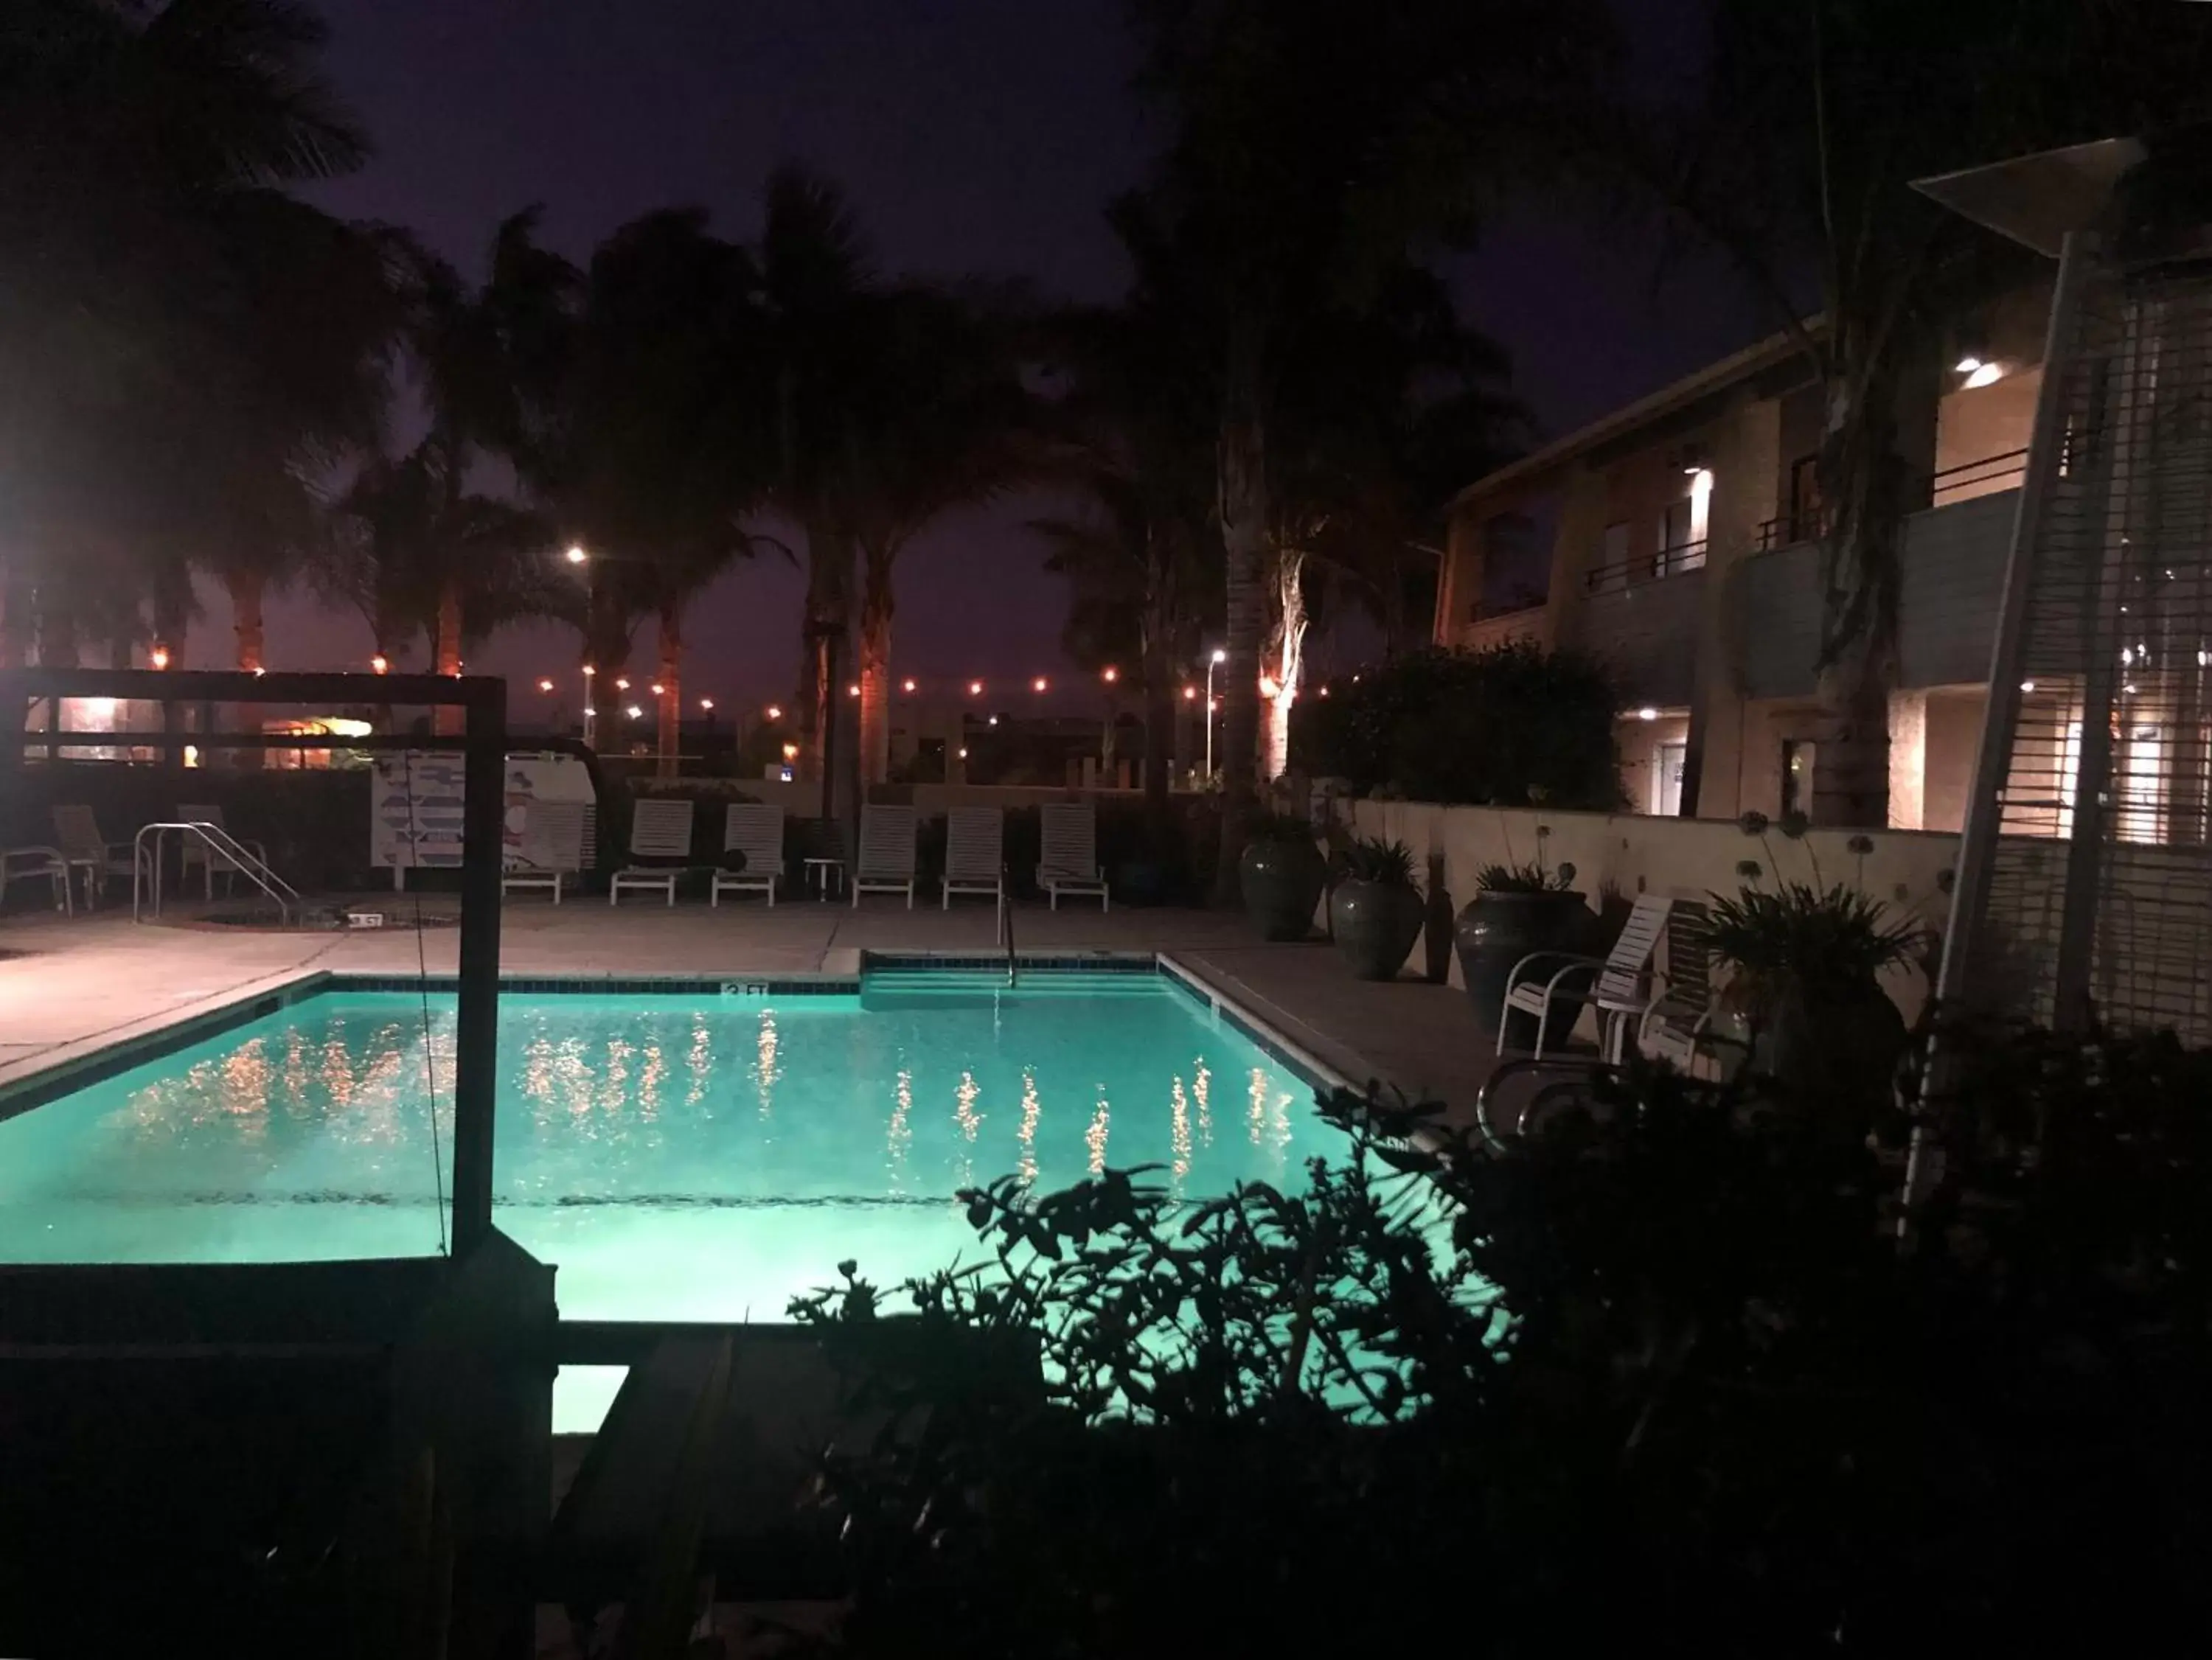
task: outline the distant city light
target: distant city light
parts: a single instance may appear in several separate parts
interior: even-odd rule
[[[1182,692],[1186,701],[1194,701],[1198,695],[1197,688],[1187,686]]]
[[[711,712],[715,706],[714,699],[703,697],[699,700],[699,706],[704,712]]]
[[[2021,684],[2021,690],[2025,694],[2033,694],[2036,688],[2036,682],[2032,679],[2023,681]],[[2200,653],[2200,666],[2203,654]]]
[[[587,663],[581,666],[581,673],[587,680],[596,676],[596,669],[592,665]]]
[[[1659,712],[1656,707],[1645,706],[1637,710],[1637,718],[1642,721],[1656,721],[1659,716]]]
[[[985,689],[984,683],[979,680],[970,682],[967,688],[969,697],[981,697]]]
[[[783,717],[783,712],[780,706],[769,705],[765,711],[766,718],[770,721],[780,721]]]
[[[595,707],[586,705],[583,709],[582,713],[587,718],[596,719],[597,712]]]
[[[626,708],[625,712],[629,718],[635,719],[640,718],[643,712],[641,707],[636,705],[630,705]]]
[[[1322,698],[1328,698],[1330,694],[1330,689],[1326,684],[1318,689],[1318,695]]]
[[[253,675],[257,677],[264,676],[267,672],[264,666],[257,664],[252,670]]]
[[[584,548],[580,545],[572,545],[566,551],[565,558],[571,565],[580,565],[586,562],[588,555]]]
[[[848,684],[848,697],[856,698],[861,696],[861,687],[857,683]]]
[[[374,674],[382,675],[387,673],[390,666],[388,658],[380,652],[370,658],[370,667]]]
[[[799,752],[799,746],[794,742],[786,742],[782,747],[782,756],[787,762],[793,761],[798,758]]]
[[[151,667],[157,670],[165,670],[169,667],[171,657],[168,650],[162,646],[155,646],[149,653],[149,660]]]
[[[619,676],[615,680],[615,684],[617,690],[625,691],[630,689],[631,682],[628,678]]]
[[[999,717],[994,714],[988,717],[988,724],[992,727],[999,725]]]
[[[550,694],[555,690],[555,682],[550,678],[541,678],[538,683],[539,690],[543,693]]]
[[[652,683],[650,689],[653,694],[657,697],[665,695],[665,684],[659,682]]]
[[[957,750],[957,758],[963,760],[969,757],[969,750],[963,746]]]
[[[917,682],[910,677],[902,681],[902,692],[908,694],[913,694],[917,689]]]
[[[1103,669],[1102,677],[1106,683],[1114,685],[1118,680],[1118,668],[1109,665]]]
[[[1043,694],[1048,690],[1048,682],[1044,676],[1038,676],[1032,682],[1032,690],[1038,694]]]

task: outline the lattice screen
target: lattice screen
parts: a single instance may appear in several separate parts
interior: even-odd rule
[[[1962,852],[1954,931],[1942,978],[1946,997],[2063,1024],[2094,1020],[2123,1030],[2173,1027],[2197,1042],[2212,1038],[2212,265],[2202,262],[2120,270],[2093,233],[2069,238],[2056,302],[2042,398],[2003,611],[1981,766]]]

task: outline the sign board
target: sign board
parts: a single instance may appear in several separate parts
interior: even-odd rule
[[[393,870],[397,886],[408,869],[458,869],[462,862],[464,811],[464,761],[459,754],[409,751],[377,756],[373,768],[369,859],[373,866]],[[506,757],[502,815],[502,868],[512,870],[548,868],[553,862],[532,824],[533,803],[571,803],[592,808],[595,802],[589,770],[578,757],[560,753],[516,753]]]

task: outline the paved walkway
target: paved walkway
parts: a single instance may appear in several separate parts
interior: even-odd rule
[[[459,930],[404,926],[413,901],[398,900],[392,929],[347,933],[260,933],[221,927],[137,926],[125,916],[0,918],[0,1087],[146,1032],[322,970],[390,973],[455,972]],[[1022,952],[1165,951],[1348,1079],[1376,1081],[1467,1112],[1492,1066],[1487,1048],[1462,991],[1407,979],[1384,985],[1355,981],[1328,944],[1261,945],[1239,916],[1203,911],[1048,909],[1024,905],[1015,912],[1016,939]],[[947,912],[871,898],[861,909],[798,900],[768,910],[754,901],[721,906],[573,900],[556,908],[541,900],[512,900],[502,914],[502,968],[514,975],[688,974],[745,976],[853,972],[863,950],[986,954],[995,949],[993,912],[980,902]],[[431,899],[425,910],[450,916],[452,901]]]

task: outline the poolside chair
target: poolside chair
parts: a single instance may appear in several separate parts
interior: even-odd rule
[[[544,851],[543,863],[502,871],[501,896],[514,891],[547,890],[556,907],[562,901],[566,880],[578,876],[585,866],[594,827],[594,807],[586,803],[532,802],[526,809],[530,821],[529,829],[538,833],[530,839]]]
[[[0,850],[0,901],[3,901],[7,887],[11,881],[42,878],[48,880],[52,887],[54,909],[74,915],[74,894],[70,867],[59,849],[46,845],[30,845]]]
[[[1061,896],[1100,898],[1103,912],[1110,910],[1110,900],[1103,867],[1096,859],[1096,812],[1091,803],[1050,803],[1040,806],[1041,854],[1036,873],[1037,882],[1047,893],[1054,911]]]
[[[996,806],[949,809],[942,908],[949,910],[951,899],[957,892],[1004,898],[1004,813]]]
[[[737,870],[717,869],[712,880],[709,906],[717,906],[722,892],[764,892],[769,907],[773,908],[784,872],[784,812],[781,805],[738,803],[726,808],[723,850],[743,854],[742,868]]]
[[[1523,958],[1510,970],[1498,1021],[1498,1054],[1504,1054],[1510,1014],[1516,1009],[1536,1017],[1539,1030],[1532,1057],[1541,1058],[1548,1035],[1554,998],[1594,1009],[1598,1016],[1602,1057],[1617,1063],[1624,1047],[1628,1021],[1640,1019],[1656,1001],[1664,980],[1650,964],[1674,901],[1666,897],[1646,895],[1638,899],[1618,941],[1605,959],[1565,952],[1540,952]]]
[[[187,878],[197,865],[203,871],[205,898],[212,902],[216,875],[225,875],[227,890],[232,884],[228,880],[244,869],[232,854],[194,835],[183,837],[180,856],[181,874]],[[179,804],[175,812],[180,822],[204,824],[228,837],[222,808],[214,804]],[[265,847],[259,841],[234,837],[228,839],[266,868],[268,863]]]
[[[913,908],[917,851],[917,821],[915,809],[909,806],[883,806],[871,803],[863,805],[859,858],[851,882],[853,906],[857,908],[862,894],[870,891],[904,893],[908,910]]]
[[[1641,1051],[1692,1072],[1715,1045],[1728,1041],[1711,1030],[1713,1011],[1711,978],[1711,916],[1702,902],[1679,900],[1667,919],[1665,987],[1639,1021],[1638,1042]]]
[[[630,858],[684,860],[690,857],[694,803],[689,800],[644,799],[635,803],[628,850]],[[687,867],[680,864],[631,865],[617,871],[610,885],[610,906],[616,905],[624,889],[664,892],[668,906],[675,905],[677,883]]]
[[[91,807],[81,803],[53,806],[52,815],[61,857],[72,873],[81,870],[84,873],[88,908],[96,906],[109,875],[121,875],[136,879],[137,866],[134,842],[109,843],[100,832]]]

